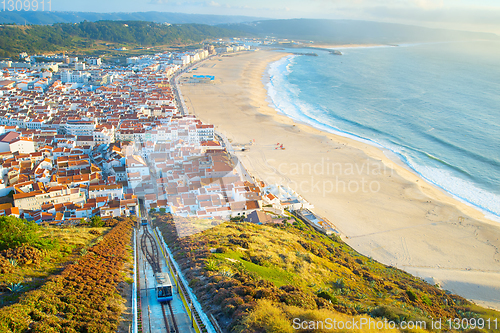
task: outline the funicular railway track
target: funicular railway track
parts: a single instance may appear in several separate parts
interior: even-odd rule
[[[155,241],[154,237],[148,231],[147,227],[145,227],[141,239],[141,248],[148,262],[152,268],[155,274],[161,271],[160,263],[158,255],[158,248]]]
[[[143,234],[140,241],[142,251],[148,262],[152,268],[154,274],[161,273],[161,267],[159,257],[159,253],[157,244],[153,236],[149,231],[147,226],[143,226]],[[160,302],[161,306],[165,325],[167,333],[180,333],[177,324],[174,313],[172,307],[171,302]]]
[[[190,306],[191,313],[192,317],[191,320],[196,323],[196,325],[200,328],[202,332],[206,332],[206,327],[201,318],[201,317],[196,308]],[[182,294],[186,302],[186,303],[191,305],[193,303],[189,294],[186,289],[185,285],[182,283],[178,283],[179,293],[180,294]],[[169,266],[173,268],[173,274],[177,275],[177,272],[169,256],[165,257]],[[220,329],[215,328],[217,332],[221,332]]]
[[[178,329],[177,325],[171,304],[172,303],[167,303],[167,304],[170,314],[167,314],[166,309],[165,310],[166,305],[165,303],[161,303],[163,315],[165,322],[166,327],[167,329],[167,333],[180,333],[179,329]]]

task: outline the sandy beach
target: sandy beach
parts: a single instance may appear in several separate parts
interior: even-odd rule
[[[266,182],[286,185],[294,189],[315,206],[314,211],[330,220],[337,228],[346,242],[361,253],[385,264],[398,267],[482,305],[500,309],[500,223],[488,219],[479,211],[456,200],[441,190],[427,183],[399,162],[393,162],[382,150],[362,142],[323,132],[279,114],[269,104],[264,84],[267,65],[286,54],[269,51],[258,51],[214,58],[201,64],[195,73],[199,75],[216,75],[213,83],[184,84],[180,87],[190,111],[195,113],[203,122],[214,124],[216,129],[232,141],[233,146],[246,145],[248,150],[236,154],[253,176]],[[283,144],[285,150],[275,149],[277,143]]]

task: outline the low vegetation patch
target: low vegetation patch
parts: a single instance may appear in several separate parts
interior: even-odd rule
[[[22,296],[18,303],[0,308],[0,332],[8,333],[13,332],[112,332],[116,332],[123,307],[123,300],[118,293],[117,286],[123,279],[122,269],[127,255],[127,247],[130,243],[131,231],[133,223],[132,219],[117,218],[113,228],[103,236],[93,237],[93,242],[79,258],[69,265],[58,275],[53,275],[41,288],[27,292]]]
[[[84,250],[93,244],[102,233],[108,232],[109,228],[74,228],[42,227],[32,222],[12,217],[0,217],[0,242],[2,249],[0,253],[0,307],[15,303],[23,294],[44,284],[50,275],[60,272],[67,263],[78,258]]]

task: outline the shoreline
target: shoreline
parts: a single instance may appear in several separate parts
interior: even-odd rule
[[[381,145],[367,138],[364,138],[355,134],[341,131],[330,131],[318,128],[313,125],[294,118],[280,111],[272,101],[269,95],[267,94],[266,102],[268,102],[270,107],[274,109],[277,115],[288,118],[300,126],[308,127],[313,131],[318,131],[327,135],[331,135],[337,138],[340,137],[356,143],[360,145],[366,144],[375,149],[380,151],[388,160],[381,159],[385,165],[398,171],[398,166],[408,172],[412,174],[412,177],[416,177],[435,190],[448,197],[449,199],[458,201],[474,211],[465,210],[464,213],[478,216],[477,218],[485,221],[482,222],[491,223],[500,227],[500,216],[495,215],[494,213],[482,207],[477,206],[458,196],[447,191],[436,183],[425,178],[404,161],[398,154],[388,148]],[[270,81],[268,70],[270,65],[276,61],[270,61],[267,65],[263,75],[263,83],[265,87]],[[371,47],[390,46],[388,45],[354,45],[346,47],[356,48],[361,47]],[[364,149],[358,145],[358,148],[369,155],[370,149]],[[379,158],[380,154],[372,154],[370,157]],[[491,214],[493,218],[499,219],[495,221],[486,215]],[[278,60],[282,59],[287,56],[294,54],[286,54]],[[387,153],[394,155],[392,159]],[[459,208],[463,211],[463,206]]]
[[[269,74],[270,66],[275,62],[270,62],[267,67],[263,75],[262,81],[265,88],[268,93],[266,100],[269,104],[270,107],[276,110],[277,114],[290,118],[295,122],[302,125],[307,126],[320,131],[337,136],[343,137],[363,144],[367,144],[377,149],[381,150],[388,159],[412,173],[417,177],[444,194],[449,196],[451,199],[459,201],[473,209],[478,210],[484,217],[492,222],[500,223],[500,215],[485,207],[479,206],[468,200],[460,196],[449,191],[438,183],[427,178],[418,171],[413,168],[404,156],[368,138],[363,137],[356,134],[345,131],[329,128],[326,125],[324,129],[317,127],[312,123],[308,123],[300,119],[297,119],[281,111],[274,103],[269,95],[269,90],[267,86],[271,81],[271,77]],[[361,45],[351,46],[352,47],[373,47],[371,46]],[[281,60],[288,56],[296,56],[290,53],[290,55],[286,55],[277,61]],[[377,46],[385,46],[383,45],[374,45]]]
[[[198,71],[217,76],[216,83],[208,85],[185,85],[181,88],[188,104],[201,120],[212,124],[235,144],[248,145],[248,151],[236,153],[252,174],[267,183],[296,184],[305,184],[307,188],[297,189],[298,193],[315,206],[315,212],[331,221],[345,237],[347,243],[361,253],[385,264],[395,266],[418,275],[430,281],[438,281],[443,287],[483,305],[500,308],[500,299],[494,297],[500,294],[499,236],[500,228],[498,223],[488,219],[476,209],[456,200],[448,194],[387,157],[383,150],[365,143],[319,130],[280,114],[270,106],[264,81],[268,65],[288,54],[268,51],[258,51],[231,57],[210,60],[207,64],[200,65]],[[366,179],[366,184],[380,184],[379,192],[373,193],[338,191],[326,194],[308,190],[317,182],[330,185],[336,180],[338,185],[346,182],[361,185]],[[335,174],[311,173],[307,168],[329,165],[333,163],[365,169],[363,173],[349,174],[344,168]],[[366,173],[365,167],[373,166],[384,170],[376,174]],[[285,150],[274,150],[276,142],[284,143]],[[453,276],[457,270],[462,276],[459,284]],[[254,138],[255,145],[248,144]]]

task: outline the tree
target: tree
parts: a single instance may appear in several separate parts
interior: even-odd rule
[[[103,227],[105,223],[101,218],[100,216],[93,216],[91,219],[90,226],[93,227]]]
[[[32,245],[34,246],[39,245],[39,240],[40,240],[38,231],[40,227],[34,221],[28,221],[9,216],[2,216],[0,219],[0,251],[11,248],[16,248],[26,244]]]

